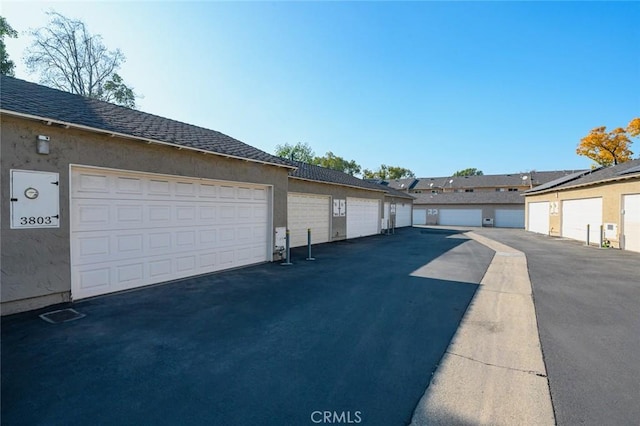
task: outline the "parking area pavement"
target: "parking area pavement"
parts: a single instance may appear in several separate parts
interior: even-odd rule
[[[390,236],[384,235],[314,247],[315,261],[305,261],[306,248],[294,249],[292,267],[273,263],[188,279],[164,285],[82,301],[72,305],[86,317],[72,322],[51,325],[38,317],[42,310],[2,318],[2,424],[275,424],[313,424],[328,411],[336,418],[369,425],[407,425],[451,340],[495,252],[455,231],[432,231],[410,227]],[[413,273],[431,263],[428,273]]]
[[[474,231],[515,248],[526,254],[540,335],[557,424],[562,425],[623,425],[638,424],[640,415],[640,253],[586,247],[580,242],[549,237],[514,229],[484,229]]]

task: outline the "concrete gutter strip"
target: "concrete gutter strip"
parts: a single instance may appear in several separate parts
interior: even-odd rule
[[[463,319],[428,388],[415,409],[411,425],[449,425],[453,424],[494,425],[555,425],[555,420],[544,362],[542,355],[526,259],[524,253],[469,231],[466,235],[496,252],[476,294]]]

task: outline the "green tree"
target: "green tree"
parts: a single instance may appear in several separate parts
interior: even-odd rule
[[[0,74],[5,75],[14,76],[15,65],[13,61],[9,59],[8,53],[6,51],[6,46],[4,40],[5,36],[11,38],[17,38],[17,33],[10,25],[4,17],[0,16]]]
[[[357,164],[354,160],[348,161],[341,157],[337,156],[330,151],[322,157],[315,157],[313,160],[313,164],[327,168],[340,171],[348,174],[353,175],[359,174],[361,170],[361,166]]]
[[[314,159],[315,155],[313,150],[310,145],[306,143],[299,142],[293,145],[287,143],[280,145],[276,145],[275,150],[275,155],[292,160],[297,161],[308,163],[312,163]]]
[[[455,176],[479,176],[484,175],[482,171],[475,168],[469,168],[457,171],[452,175]]]
[[[415,174],[409,169],[397,166],[390,166],[383,164],[378,168],[379,169],[374,171],[366,169],[363,172],[363,177],[369,179],[400,179],[404,178],[415,177]]]
[[[127,86],[117,73],[125,59],[124,54],[118,49],[110,50],[103,44],[101,35],[92,35],[83,21],[66,17],[56,12],[48,12],[50,19],[48,26],[35,29],[30,32],[34,39],[25,56],[25,63],[30,73],[38,73],[42,84],[62,90],[92,98],[113,102],[131,108],[135,107],[136,96],[131,87]]]

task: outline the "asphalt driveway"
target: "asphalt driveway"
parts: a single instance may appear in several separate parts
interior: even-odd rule
[[[523,230],[484,229],[475,231],[526,253],[540,336],[556,418],[558,425],[625,425],[638,424],[640,411],[640,253],[585,247],[582,243],[529,233]]]
[[[315,262],[305,262],[305,249],[293,250],[294,266],[267,264],[74,303],[73,307],[87,316],[72,322],[50,325],[37,316],[43,310],[2,318],[2,424],[38,424],[194,424],[257,425],[314,424],[312,413],[328,411],[368,425],[408,425],[412,414],[493,257],[493,251],[456,233],[408,228],[389,236],[379,236],[319,246],[314,249]],[[409,275],[432,260],[448,254],[446,265],[456,271],[454,280],[447,279],[446,270],[433,279]]]

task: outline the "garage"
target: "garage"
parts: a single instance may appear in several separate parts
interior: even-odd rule
[[[602,197],[595,198],[567,200],[562,202],[562,213],[561,228],[562,236],[564,237],[586,242],[587,229],[587,225],[590,225],[589,238],[591,243],[599,243],[600,239],[600,227],[603,223],[602,218]]]
[[[450,226],[482,226],[482,209],[440,209],[439,214],[439,225]]]
[[[623,221],[624,249],[636,252],[640,252],[640,194],[622,195],[623,205]]]
[[[369,199],[361,198],[347,197],[347,238],[355,238],[372,235],[379,233],[380,215],[380,200]]]
[[[412,203],[396,203],[396,227],[406,227],[412,225]]]
[[[220,270],[262,262],[269,260],[271,215],[269,186],[113,170],[71,167],[71,204],[71,295],[74,300]]]
[[[528,224],[527,231],[548,235],[549,233],[549,214],[550,202],[532,202],[528,204]]]
[[[413,225],[426,225],[427,211],[428,210],[422,209],[413,209],[412,216],[413,221]]]
[[[288,228],[290,231],[290,243],[291,247],[297,247],[307,245],[308,241],[307,229],[311,229],[311,240],[312,244],[325,243],[329,241],[330,233],[330,208],[331,202],[330,196],[310,194],[294,193],[289,193],[287,198],[288,202],[287,210],[288,216]]]
[[[495,227],[508,228],[524,228],[525,222],[525,214],[524,209],[495,209],[495,221],[494,223]]]

